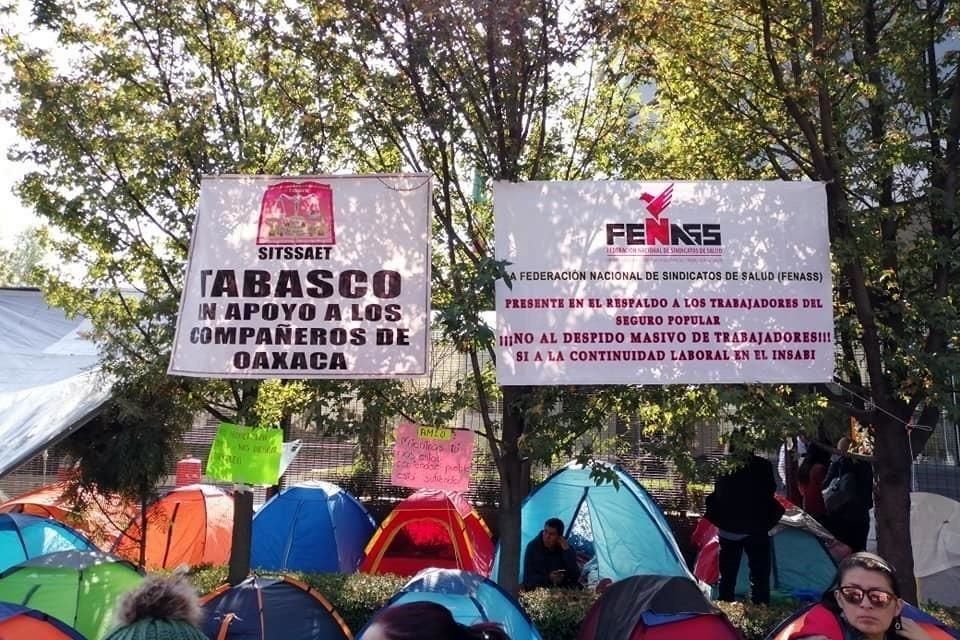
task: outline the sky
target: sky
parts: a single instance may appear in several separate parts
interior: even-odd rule
[[[12,248],[17,235],[40,222],[32,212],[23,207],[12,191],[16,182],[29,170],[27,166],[10,161],[7,156],[10,148],[18,140],[12,124],[0,115],[0,248],[8,249]],[[25,3],[20,2],[19,14],[13,17],[14,29],[18,31],[25,25]],[[0,60],[0,83],[9,79],[10,70]],[[11,105],[11,96],[0,93],[0,107],[5,108]]]
[[[22,206],[19,200],[13,193],[14,184],[28,171],[25,166],[8,160],[7,153],[10,147],[16,141],[16,136],[12,126],[4,120],[0,120],[0,151],[2,155],[0,159],[0,221],[0,248],[11,249],[17,235],[39,222],[33,213]]]

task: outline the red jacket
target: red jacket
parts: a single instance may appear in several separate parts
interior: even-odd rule
[[[800,640],[813,636],[823,636],[831,640],[845,640],[844,630],[836,616],[824,606],[819,604],[812,607],[782,627],[770,640]],[[933,640],[954,640],[950,634],[933,624],[919,621],[920,626],[929,636]]]

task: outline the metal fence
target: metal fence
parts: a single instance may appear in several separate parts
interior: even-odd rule
[[[292,429],[291,438],[300,439],[303,447],[286,472],[285,481],[292,484],[306,480],[323,480],[336,483],[367,502],[389,502],[407,496],[412,490],[392,485],[390,474],[392,461],[389,428],[376,448],[364,441],[366,451],[374,450],[380,452],[373,464],[358,465],[360,444],[356,439],[323,437],[313,428],[298,425]],[[709,490],[708,484],[687,482],[670,461],[644,452],[641,424],[619,420],[607,425],[597,425],[607,446],[599,451],[598,458],[621,464],[649,490],[667,512],[701,511],[704,493]],[[915,467],[914,488],[943,494],[960,500],[960,433],[956,424],[944,422],[927,444]],[[0,492],[12,497],[53,481],[63,460],[60,450],[54,447],[36,456],[0,480]],[[500,488],[498,475],[485,440],[478,436],[475,440],[472,472],[468,498],[475,503],[494,506],[499,502]],[[435,337],[431,357],[432,372],[429,380],[408,384],[446,389],[470,376],[469,361],[450,345]],[[200,459],[204,464],[217,428],[216,420],[198,417],[182,441],[182,456]],[[699,457],[710,458],[720,455],[719,435],[732,426],[704,424],[698,431],[694,446]],[[482,429],[479,414],[465,410],[458,415],[453,426],[478,431]],[[534,481],[544,478],[551,469],[544,466],[533,469]],[[176,469],[170,469],[163,488],[173,486]],[[255,495],[256,503],[265,500],[262,488]],[[357,402],[345,397],[344,405]]]
[[[359,442],[320,436],[310,429],[294,429],[290,437],[301,439],[302,447],[283,478],[289,484],[310,480],[333,481],[368,503],[393,502],[410,494],[412,489],[394,486],[391,481],[392,452],[388,437],[380,448],[379,463],[372,465],[357,465]],[[644,485],[667,512],[700,512],[704,495],[710,484],[688,482],[670,461],[643,452],[641,443],[637,447],[611,446],[598,454],[597,458],[620,464]],[[936,444],[955,436],[954,425],[944,425],[931,441],[914,467],[914,486],[916,490],[939,493],[960,501],[960,466]],[[0,480],[0,492],[12,497],[54,481],[64,457],[56,446],[34,457]],[[494,507],[499,503],[500,488],[498,475],[484,439],[476,436],[470,487],[467,496],[474,503]],[[217,427],[216,421],[202,418],[197,420],[182,442],[182,455],[205,462]],[[716,442],[720,432],[719,427],[704,425],[700,439],[705,442]],[[552,470],[543,465],[533,470],[534,481],[542,479]],[[173,487],[176,470],[171,468],[162,489]],[[719,455],[719,446],[706,446],[704,454],[710,456]],[[254,496],[257,504],[265,499],[264,489],[258,489]],[[636,438],[635,431],[628,429],[619,438]]]

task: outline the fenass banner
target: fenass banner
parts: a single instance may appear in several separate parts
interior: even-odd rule
[[[168,372],[175,375],[226,378],[373,378],[425,376],[428,372],[430,297],[430,179],[425,174],[293,177],[239,176],[209,177],[202,181],[186,277]]]
[[[764,181],[696,182],[562,182],[494,183],[497,258],[508,261],[513,283],[497,282],[497,379],[503,385],[603,384],[806,383],[831,381],[834,371],[834,332],[825,186],[821,183]]]

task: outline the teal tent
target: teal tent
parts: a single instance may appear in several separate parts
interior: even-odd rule
[[[521,550],[540,533],[546,520],[553,517],[561,519],[566,527],[565,535],[585,562],[583,572],[587,581],[591,583],[607,578],[615,581],[639,574],[692,577],[687,567],[667,521],[652,496],[619,465],[604,465],[615,474],[617,484],[607,482],[599,485],[591,476],[591,467],[571,462],[553,474],[527,497],[522,506],[521,521]],[[498,545],[495,567],[498,576],[500,551]]]
[[[458,622],[465,625],[487,622],[497,623],[506,631],[511,640],[541,640],[541,635],[517,602],[498,585],[490,580],[472,572],[448,569],[425,569],[412,578],[384,607],[424,601],[437,603],[447,608]],[[363,640],[363,631],[358,636],[358,640]]]
[[[770,583],[773,593],[785,597],[802,600],[818,600],[824,591],[830,587],[836,575],[838,564],[837,560],[849,554],[850,549],[838,541],[812,517],[784,498],[778,497],[786,510],[779,523],[770,533],[772,557]],[[719,531],[707,518],[701,518],[692,537],[692,541],[699,549],[694,568],[694,574],[700,581],[716,587],[719,581]],[[747,557],[743,556],[737,577],[736,594],[743,597],[749,593],[749,573]]]
[[[53,519],[30,515],[3,512],[0,516],[0,572],[27,560],[54,552],[75,550],[80,551],[92,551],[97,549],[91,541],[65,524]]]

